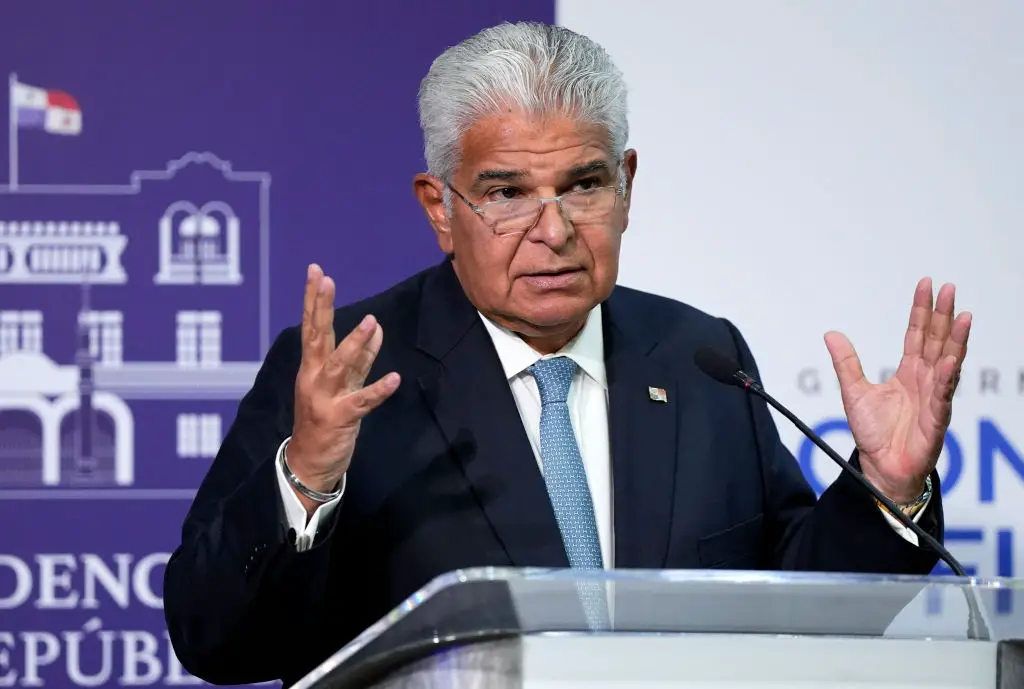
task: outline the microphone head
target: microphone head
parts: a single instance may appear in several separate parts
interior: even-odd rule
[[[708,345],[698,348],[694,355],[694,363],[702,372],[719,382],[729,385],[744,386],[741,377],[736,374],[742,373],[740,365],[736,360],[719,350]]]

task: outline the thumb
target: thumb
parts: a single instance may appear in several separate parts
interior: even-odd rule
[[[851,395],[856,396],[857,390],[867,382],[858,356],[852,344],[846,336],[839,332],[831,331],[825,334],[825,343],[831,357],[834,369],[844,398],[847,398]]]

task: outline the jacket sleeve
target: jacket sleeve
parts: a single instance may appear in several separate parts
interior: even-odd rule
[[[301,553],[294,547],[294,533],[289,532],[277,480],[275,460],[280,443],[291,433],[294,383],[301,351],[297,329],[285,330],[272,345],[250,391],[242,398],[235,419],[183,522],[181,541],[169,560],[164,576],[164,611],[172,646],[184,669],[213,684],[246,684],[278,679],[327,655],[316,643],[330,555],[329,537],[335,523],[338,510],[323,524],[311,547]]]
[[[870,495],[855,479],[844,471],[817,499],[792,453],[782,443],[767,403],[756,395],[748,395],[748,403],[761,458],[767,521],[768,567],[789,570],[906,574],[928,574],[938,562],[938,555],[926,547],[910,543],[894,530]],[[937,474],[933,473],[933,498],[917,523],[941,543],[943,531],[941,488]],[[757,365],[747,344],[734,325],[726,321],[733,338],[739,363],[747,373],[758,378]],[[852,464],[859,471],[855,452]]]

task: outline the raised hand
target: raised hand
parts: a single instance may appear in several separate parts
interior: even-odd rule
[[[901,361],[895,375],[884,383],[872,384],[865,377],[857,354],[847,338],[838,332],[826,333],[825,340],[840,384],[842,399],[848,422],[860,455],[860,464],[865,477],[894,502],[905,504],[917,499],[923,491],[926,478],[936,465],[951,418],[953,397],[966,353],[972,315],[966,312],[954,317],[955,287],[949,283],[940,288],[933,311],[931,279],[925,278],[916,287]]]
[[[302,357],[295,384],[294,420],[291,440],[287,450],[288,466],[305,486],[321,492],[333,492],[349,467],[362,418],[381,404],[396,391],[401,380],[396,372],[389,373],[370,385],[364,386],[369,371],[381,347],[383,335],[382,326],[370,314],[336,346],[334,327],[335,284],[317,265],[311,265],[307,276],[301,329]],[[296,492],[308,510],[315,509],[316,503]]]

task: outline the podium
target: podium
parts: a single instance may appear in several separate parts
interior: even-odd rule
[[[388,689],[485,687],[499,689],[667,689],[672,688],[771,689],[1024,689],[1024,580],[731,571],[599,571],[485,568],[452,572],[434,580],[295,684],[296,689]],[[595,596],[606,605],[596,622],[592,613]]]

